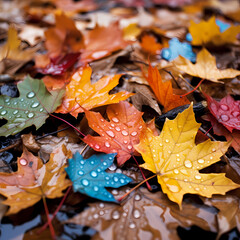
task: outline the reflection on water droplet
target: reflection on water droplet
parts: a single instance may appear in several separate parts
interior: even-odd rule
[[[81,181],[84,186],[88,186],[89,185],[89,181],[86,179],[82,179],[82,181]]]
[[[82,164],[86,163],[82,160],[79,162]]]
[[[203,164],[204,162],[204,160],[203,159],[199,159],[198,162],[198,163]]]
[[[212,148],[212,152],[215,152],[217,150],[214,148]]]
[[[115,137],[115,134],[110,130],[105,132],[111,137]]]
[[[112,194],[115,195],[119,194],[118,193],[118,192],[115,188],[113,191],[112,189]]]
[[[124,130],[122,131],[122,135],[127,136],[128,136],[128,132]]]
[[[115,130],[119,132],[121,130],[120,127],[116,127]]]
[[[129,226],[129,228],[133,229],[134,228],[137,226],[133,223],[130,223]]]
[[[197,187],[194,189],[197,191],[201,190]]]
[[[221,114],[221,120],[225,122],[229,120],[230,119],[228,115],[223,114],[222,116]]]
[[[123,215],[124,218],[125,216],[126,218],[127,214],[125,211],[122,215]]]
[[[79,175],[83,175],[85,173],[81,170],[79,171],[78,172]]]
[[[6,98],[5,101],[7,103],[11,100],[8,98]]]
[[[231,113],[233,117],[238,117],[240,114],[240,112],[236,111],[234,111]]]
[[[42,108],[40,108],[39,111],[41,112],[45,109]]]
[[[100,203],[99,206],[100,208],[104,208],[105,204],[104,206],[104,203]]]
[[[120,183],[123,184],[125,183],[125,180],[124,179],[120,179]]]
[[[114,117],[112,119],[113,122],[118,123],[119,122],[118,118]]]
[[[175,185],[166,184],[171,192],[172,192],[176,193],[180,191],[179,187]]]
[[[38,104],[40,103],[36,102],[32,104],[31,107],[34,108],[38,107],[40,105]]]
[[[111,147],[110,146],[109,142],[105,142],[105,146],[107,147]]]
[[[90,174],[91,176],[95,178],[96,176],[97,178],[97,173],[94,171],[93,170]]]
[[[27,116],[30,118],[34,117],[34,113],[29,113]]]
[[[2,117],[4,115],[8,113],[6,112],[8,111],[5,110],[1,111],[1,113]]]
[[[93,187],[94,191],[96,191],[96,192],[100,189],[96,186]]]
[[[104,211],[102,209],[99,213],[100,216],[103,216],[104,215]]]
[[[114,177],[113,180],[116,182],[118,182],[119,178],[118,180],[118,177]]]
[[[229,110],[229,107],[227,105],[223,104],[222,105],[221,103],[220,108],[225,111]]]
[[[180,172],[185,175],[187,175],[187,171],[185,169],[181,169]]]
[[[192,164],[190,160],[186,160],[184,163],[185,167],[190,168],[192,168]]]
[[[195,178],[195,179],[200,180],[201,178],[201,176],[200,175],[196,175]]]
[[[99,217],[99,215],[98,214],[94,214],[93,217],[94,219],[98,219]]]
[[[14,115],[18,113],[18,110],[15,110],[13,113]]]
[[[139,210],[135,209],[133,213],[134,218],[140,218],[141,214]]]
[[[176,159],[179,163],[180,159],[179,158]]]
[[[100,147],[97,143],[94,147],[97,149],[100,149]]]
[[[166,139],[165,142],[168,143],[169,141],[170,140]]]
[[[120,218],[120,215],[118,211],[114,211],[112,214],[112,218],[116,220]]]
[[[177,174],[179,173],[178,169],[174,169],[174,173]]]
[[[127,147],[130,151],[133,147],[131,145],[128,145]]]
[[[24,166],[25,166],[29,163],[28,162],[27,160],[22,158],[23,159],[20,159],[19,163]]]
[[[141,196],[138,194],[136,194],[134,199],[137,201],[141,200]]]
[[[28,98],[33,98],[35,95],[35,93],[33,92],[29,92],[27,95]]]
[[[131,136],[136,136],[137,135],[137,131],[136,133],[135,131],[131,133]]]

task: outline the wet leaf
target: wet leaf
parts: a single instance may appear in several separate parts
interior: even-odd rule
[[[10,208],[7,213],[7,215],[14,214],[21,210],[29,207],[40,201],[42,197],[51,198],[55,198],[60,197],[63,195],[62,191],[66,188],[71,185],[70,181],[66,179],[66,173],[64,169],[66,166],[66,159],[72,154],[65,150],[63,145],[52,153],[48,163],[43,164],[40,158],[36,157],[25,149],[22,155],[18,160],[18,171],[11,173],[0,173],[0,193],[7,198],[3,203],[4,204],[10,206]],[[65,152],[64,157],[60,158],[58,154],[62,152]]]
[[[222,32],[220,31],[220,27],[216,24],[215,17],[213,16],[207,21],[201,20],[200,23],[196,23],[193,21],[190,22],[189,31],[192,36],[192,44],[195,45],[205,45],[209,43],[211,43],[217,46],[223,45],[226,44],[232,44],[236,42],[236,37],[238,36],[236,35],[240,33],[240,26],[232,26],[230,27],[226,30]]]
[[[170,200],[177,203],[181,209],[181,206],[183,195],[187,193],[198,194],[209,198],[214,194],[220,194],[224,195],[227,191],[240,187],[239,185],[226,178],[224,173],[213,174],[203,174],[198,171],[219,161],[221,157],[229,147],[229,143],[225,142],[213,142],[208,140],[195,146],[195,136],[200,125],[195,120],[192,104],[188,109],[178,115],[174,120],[166,120],[160,136],[155,137],[149,129],[141,137],[140,144],[134,146],[137,151],[140,152],[145,162],[145,163],[140,166],[157,174],[158,181],[162,188],[163,192],[167,194]]]
[[[196,64],[192,64],[189,60],[181,56],[178,57],[174,62],[177,68],[183,71],[192,76],[195,76],[200,78],[209,80],[215,82],[220,82],[217,80],[222,79],[229,78],[233,78],[239,75],[240,75],[240,71],[232,69],[232,68],[222,70],[218,69],[216,65],[216,61],[215,57],[210,54],[204,47],[197,55],[197,57]]]
[[[174,95],[171,81],[163,82],[162,81],[161,76],[156,66],[153,68],[150,64],[148,71],[148,77],[147,79],[149,84],[157,98],[160,103],[160,104],[164,106],[164,111],[166,112],[172,109],[182,105],[189,104],[189,100],[185,97],[180,98],[180,95]]]
[[[177,206],[167,199],[165,195],[162,192],[152,193],[145,189],[139,189],[130,195],[127,200],[118,205],[110,203],[93,203],[88,205],[91,206],[67,222],[89,226],[97,230],[98,232],[92,239],[117,239],[121,240],[130,239],[142,240],[151,239],[165,239],[167,235],[167,239],[175,240],[180,239],[177,235],[177,226],[188,227],[192,225],[196,225],[206,230],[216,231],[216,222],[215,218],[216,212],[209,207],[202,206],[192,203],[183,203],[183,209],[181,212]],[[120,197],[125,192],[113,190],[112,192],[116,197]],[[126,189],[127,191],[131,189]]]
[[[79,192],[104,201],[117,202],[113,195],[106,190],[105,187],[118,188],[127,184],[133,180],[121,173],[108,173],[104,171],[113,164],[114,158],[117,154],[104,154],[94,155],[89,158],[85,160],[79,152],[76,152],[73,157],[74,158],[67,160],[69,161],[69,165],[66,169],[67,174],[73,183],[73,188],[75,192]]]
[[[112,77],[108,76],[103,77],[98,81],[92,85],[90,80],[92,71],[88,65],[87,67],[81,68],[72,76],[71,82],[67,85],[66,89],[66,93],[61,106],[57,110],[56,112],[63,113],[69,113],[75,117],[77,117],[79,113],[83,112],[82,107],[88,110],[97,107],[110,104],[120,102],[118,101],[124,100],[133,95],[133,94],[129,93],[125,91],[114,94],[109,95],[109,91],[113,89],[118,83],[119,79],[121,75],[116,75]]]
[[[15,134],[32,125],[35,125],[37,129],[42,126],[49,115],[52,112],[60,105],[64,90],[60,90],[56,91],[48,92],[42,80],[34,79],[29,76],[27,76],[24,81],[18,84],[18,89],[21,95],[17,98],[13,98],[6,96],[0,96],[0,117],[9,121],[1,127],[0,130],[0,136],[8,136],[12,134]]]

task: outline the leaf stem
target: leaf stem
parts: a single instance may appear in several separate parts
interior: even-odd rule
[[[145,181],[146,178],[143,172],[136,159],[134,155],[132,155],[132,156],[136,163]],[[152,189],[149,183],[147,182],[149,181],[146,181],[146,185],[147,185],[149,191],[152,191]]]
[[[180,98],[184,97],[190,94],[196,90],[197,90],[197,89],[205,79],[203,79],[197,84],[198,85],[189,92],[183,95],[180,95]]]

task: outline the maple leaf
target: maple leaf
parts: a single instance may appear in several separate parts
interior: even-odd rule
[[[53,112],[60,104],[65,90],[60,90],[56,91],[48,92],[42,80],[34,79],[29,76],[27,76],[24,81],[18,84],[18,89],[20,93],[20,96],[16,98],[13,98],[3,95],[0,96],[0,117],[9,121],[0,128],[0,136],[8,136],[12,134],[16,134],[25,128],[30,126],[35,125],[37,129],[43,125],[46,119],[49,115],[49,113]]]
[[[141,38],[141,42],[140,44],[143,50],[146,52],[154,55],[155,54],[159,54],[161,49],[162,49],[162,44],[158,43],[155,37],[151,35],[145,35]]]
[[[73,223],[88,226],[98,231],[98,233],[91,239],[117,239],[121,240],[130,239],[142,240],[151,239],[167,239],[180,239],[177,237],[177,226],[188,227],[196,225],[206,230],[216,232],[217,230],[216,215],[214,211],[211,211],[213,207],[202,206],[192,202],[188,203],[183,203],[183,211],[179,210],[175,204],[168,200],[166,196],[161,192],[151,193],[147,189],[141,188],[131,194],[126,201],[122,202],[120,206],[113,203],[90,203],[88,208],[67,221],[69,223]],[[123,190],[117,191],[116,190],[112,191],[115,195],[118,198],[130,189],[125,187]]]
[[[226,31],[221,32],[219,27],[216,23],[215,18],[214,16],[207,21],[202,20],[200,23],[195,23],[195,22],[191,20],[190,22],[189,31],[192,37],[192,44],[195,45],[204,45],[208,43],[212,43],[217,46],[218,46],[230,43],[235,43],[237,34],[240,33],[240,26],[233,26],[229,27]]]
[[[86,67],[81,68],[75,73],[72,76],[71,82],[66,86],[66,93],[61,106],[57,110],[56,112],[61,113],[70,113],[72,116],[77,117],[79,112],[80,113],[84,111],[81,107],[82,107],[88,110],[93,108],[118,102],[124,100],[133,95],[133,94],[125,91],[114,94],[109,95],[108,92],[115,87],[118,83],[119,79],[121,75],[116,75],[112,77],[106,76],[102,78],[98,81],[92,85],[90,80],[92,71],[90,67],[86,65]]]
[[[163,192],[167,194],[169,199],[177,203],[181,209],[181,206],[183,195],[187,193],[198,194],[206,197],[210,197],[214,194],[220,194],[224,195],[227,191],[240,187],[240,185],[236,184],[229,179],[225,177],[225,173],[213,174],[203,174],[198,171],[220,160],[220,158],[229,147],[229,143],[225,142],[212,142],[208,140],[195,146],[195,136],[200,125],[195,120],[192,103],[190,107],[180,114],[173,120],[166,120],[160,136],[155,137],[149,129],[142,136],[139,144],[134,147],[142,156],[145,162],[145,163],[140,166],[157,174],[158,181],[162,188]]]
[[[177,68],[183,71],[192,76],[195,76],[200,78],[209,80],[215,82],[220,82],[217,80],[222,79],[229,78],[233,78],[239,75],[240,75],[240,71],[232,69],[233,68],[223,70],[219,70],[216,65],[216,61],[215,57],[210,54],[204,47],[197,55],[197,57],[196,64],[192,64],[189,60],[181,56],[178,57],[174,62]]]
[[[48,56],[53,59],[65,53],[78,52],[80,49],[84,48],[84,42],[82,33],[77,29],[73,20],[69,18],[63,13],[59,14],[55,15],[56,22],[56,26],[48,29],[45,33],[46,40],[45,43],[46,48],[48,51]]]
[[[73,183],[73,188],[76,193],[77,191],[95,198],[105,201],[117,202],[111,193],[109,193],[104,187],[118,188],[122,186],[127,184],[133,180],[121,173],[108,173],[104,171],[113,164],[113,161],[116,154],[101,154],[92,156],[88,159],[84,160],[82,156],[79,152],[76,152],[73,157],[74,158],[67,160],[69,161],[69,165],[66,169],[67,174]]]
[[[89,145],[95,150],[107,153],[118,153],[117,157],[118,165],[122,165],[133,155],[137,153],[133,147],[133,145],[139,143],[139,135],[143,128],[147,128],[142,118],[143,113],[138,111],[135,107],[126,101],[121,102],[107,107],[107,114],[110,122],[106,120],[102,117],[100,113],[88,111],[85,111],[85,114],[88,121],[90,127],[101,136],[94,136],[88,135],[82,140]]]
[[[231,133],[233,129],[235,129],[240,130],[240,100],[236,101],[229,95],[228,95],[220,100],[220,102],[218,102],[210,96],[205,93],[203,94],[206,98],[208,105],[208,107],[211,113],[216,119],[216,120],[227,128]]]
[[[0,61],[2,61],[4,59],[9,59],[16,60],[27,61],[31,60],[35,51],[35,49],[22,50],[20,46],[21,42],[22,41],[18,38],[17,31],[13,26],[10,26],[8,32],[8,39],[6,43],[2,46],[0,48]]]
[[[51,198],[55,198],[60,197],[63,195],[62,191],[66,188],[71,185],[70,181],[66,179],[66,173],[64,169],[66,166],[66,159],[72,154],[65,149],[64,145],[52,152],[49,161],[45,164],[43,164],[40,158],[36,157],[31,153],[24,149],[22,156],[18,160],[18,171],[11,173],[0,173],[0,193],[7,198],[3,203],[3,204],[11,206],[6,215],[15,214],[21,210],[29,207],[40,201],[42,197]],[[64,152],[64,157],[62,157],[62,152]]]
[[[162,81],[161,76],[156,66],[154,68],[150,65],[149,64],[148,72],[148,76],[147,80],[150,86],[157,98],[160,103],[160,104],[164,106],[164,111],[166,112],[174,108],[190,103],[186,97],[180,97],[180,95],[174,95],[171,81],[163,82]]]

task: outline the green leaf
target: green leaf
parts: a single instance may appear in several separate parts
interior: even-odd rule
[[[35,125],[37,129],[42,126],[49,115],[52,112],[61,104],[61,100],[65,91],[61,90],[49,92],[46,88],[42,80],[34,79],[29,76],[27,76],[24,81],[18,84],[18,88],[20,95],[18,98],[13,98],[6,96],[0,96],[0,119],[4,118],[9,121],[0,128],[0,136],[8,136],[12,134],[15,134],[32,125]]]

